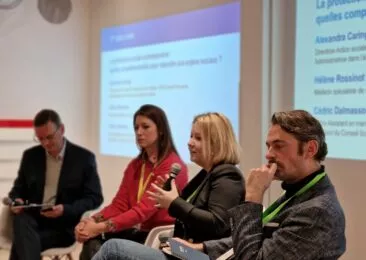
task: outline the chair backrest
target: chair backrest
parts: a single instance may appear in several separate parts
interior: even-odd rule
[[[78,244],[75,240],[75,243],[69,246],[70,247],[51,248],[41,252],[41,257],[47,257],[51,259],[63,259],[64,256],[66,256],[66,259],[73,259],[72,256],[72,252],[74,252],[75,251]],[[95,210],[90,210],[83,213],[81,219],[89,217],[99,211]]]
[[[9,207],[5,206],[1,206],[0,221],[0,248],[5,249],[10,249],[12,241],[12,214]]]
[[[149,233],[146,239],[144,244],[152,248],[159,249],[160,243],[159,236],[161,236],[162,235],[171,237],[174,229],[174,225],[167,225],[165,226],[159,226],[152,229]]]

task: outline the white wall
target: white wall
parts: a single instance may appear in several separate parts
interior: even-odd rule
[[[89,124],[89,89],[88,85],[89,29],[89,0],[83,0],[73,1],[73,10],[69,18],[65,23],[58,25],[48,23],[40,15],[37,8],[37,0],[24,0],[15,10],[0,11],[0,119],[32,119],[36,112],[44,107],[56,109],[60,114],[66,126],[66,135],[70,140],[88,147],[90,143]],[[8,192],[17,171],[22,150],[24,146],[34,145],[32,142],[23,142],[20,149],[14,150],[19,141],[17,137],[9,137],[8,141],[1,138],[0,145],[3,149],[12,149],[12,155],[16,154],[11,162],[0,161],[0,198]],[[32,130],[25,134],[32,141]]]

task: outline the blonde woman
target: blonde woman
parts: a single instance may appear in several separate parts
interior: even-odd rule
[[[208,240],[217,239],[230,236],[230,231],[228,210],[242,202],[245,194],[243,177],[241,172],[236,166],[239,162],[239,147],[231,123],[222,113],[206,113],[194,117],[188,148],[190,152],[191,161],[202,167],[201,171],[189,182],[180,196],[173,182],[172,191],[165,191],[153,183],[153,189],[148,192],[158,207],[168,209],[169,214],[176,219],[174,231],[174,236],[197,243]],[[113,239],[104,244],[92,260],[113,259],[169,259],[162,252],[127,240]]]

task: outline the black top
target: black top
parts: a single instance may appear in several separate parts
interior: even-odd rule
[[[182,238],[187,240],[190,239],[194,242],[201,242],[207,240],[223,238],[230,235],[230,230],[228,210],[238,205],[244,200],[245,192],[244,178],[240,170],[235,165],[229,164],[222,164],[216,166],[209,172],[202,170],[191,180],[183,190],[181,196],[174,200],[168,209],[170,215],[176,219],[174,232],[174,236]],[[191,198],[190,203],[186,201],[197,189],[195,195]]]
[[[286,192],[285,194],[286,198],[288,198],[292,196],[303,187],[312,180],[315,176],[324,172],[324,166],[320,166],[322,167],[318,170],[307,176],[301,180],[295,183],[291,184],[290,184],[283,182],[281,185],[283,190],[287,191]]]

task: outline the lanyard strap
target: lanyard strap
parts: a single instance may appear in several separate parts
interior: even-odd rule
[[[192,198],[195,197],[196,193],[197,194],[200,187],[201,186],[197,187],[195,191],[188,197],[186,201],[189,203],[191,203]]]
[[[144,182],[145,168],[145,161],[142,166],[140,175],[138,191],[137,196],[137,202],[140,202],[141,199],[151,178],[154,174],[152,171],[147,177],[145,181]]]
[[[204,184],[205,186],[206,181],[209,177],[210,176],[208,172],[207,174],[202,181],[194,191],[186,200],[188,203],[191,203],[192,199],[196,196],[198,192],[203,186]]]
[[[271,221],[282,209],[290,200],[304,193],[320,181],[326,174],[324,171],[323,173],[319,174],[316,176],[309,182],[292,196],[288,199],[280,204],[279,205],[278,200],[271,204],[269,208],[267,208],[262,215],[262,221],[263,225],[264,225]]]

